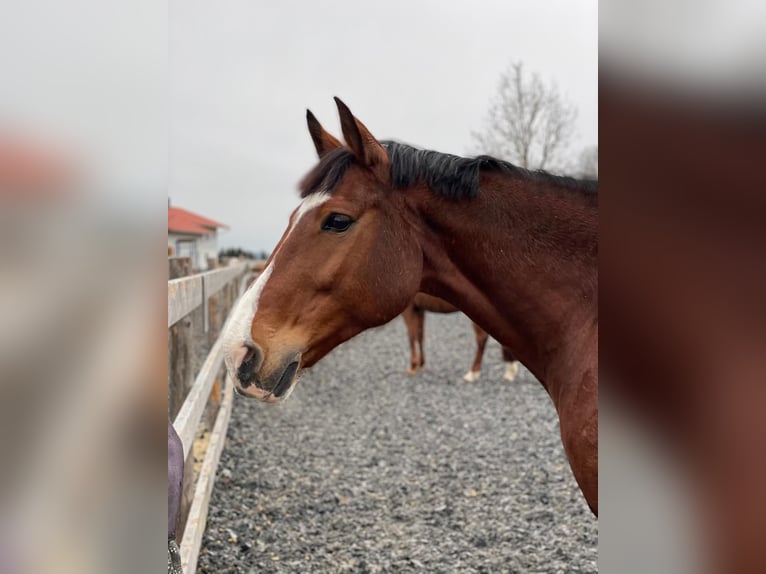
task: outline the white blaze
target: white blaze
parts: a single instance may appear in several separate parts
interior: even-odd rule
[[[224,361],[232,379],[236,380],[237,361],[245,354],[244,345],[252,344],[251,335],[252,324],[258,309],[258,303],[262,293],[274,269],[278,252],[273,255],[269,264],[255,281],[245,292],[231,313],[231,318],[226,330],[223,341]],[[285,242],[303,216],[324,203],[331,198],[330,193],[322,192],[317,192],[304,199],[299,206],[284,238]]]

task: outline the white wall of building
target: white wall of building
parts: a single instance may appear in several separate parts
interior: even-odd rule
[[[193,266],[199,270],[205,270],[208,268],[207,263],[208,258],[216,259],[218,254],[217,236],[217,232],[214,231],[207,235],[197,235],[168,232],[168,246],[173,248],[174,256],[185,257],[191,257]]]

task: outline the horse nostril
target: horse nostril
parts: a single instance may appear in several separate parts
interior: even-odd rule
[[[245,344],[244,347],[246,351],[240,364],[237,371],[237,378],[244,389],[253,384],[255,378],[255,374],[260,366],[262,357],[260,350],[256,346],[249,344]]]
[[[256,352],[256,350],[254,346],[247,344],[243,345],[245,346],[246,352],[243,358],[243,363],[251,361],[254,356]]]

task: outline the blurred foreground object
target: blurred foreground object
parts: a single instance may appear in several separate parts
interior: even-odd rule
[[[602,511],[600,522],[600,567],[609,572],[756,572],[764,570],[762,546],[766,536],[766,307],[766,132],[763,83],[766,64],[762,28],[764,5],[667,3],[617,3],[602,11],[602,52],[600,90],[601,176],[603,208],[600,276],[601,366],[604,377],[600,422]]]
[[[128,3],[105,0],[9,0],[0,4],[0,332],[0,568],[1,574],[154,572],[161,569],[166,558],[166,446],[160,431],[167,417],[167,371],[164,327],[166,262],[163,241],[167,196],[168,150],[168,6],[145,0]]]
[[[150,572],[161,560],[165,497],[157,485],[165,484],[165,447],[159,440],[162,420],[166,415],[166,370],[161,319],[164,299],[158,289],[164,275],[163,252],[153,256],[152,248],[161,245],[161,218],[154,226],[139,211],[96,202],[79,190],[70,165],[37,147],[0,137],[0,405],[0,543],[3,574],[29,573]]]
[[[0,193],[4,201],[15,200],[50,198],[67,194],[76,181],[76,170],[63,156],[62,152],[48,149],[38,142],[31,141],[18,135],[0,132]]]

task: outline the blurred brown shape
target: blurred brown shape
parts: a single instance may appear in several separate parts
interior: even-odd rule
[[[0,197],[31,197],[35,198],[59,196],[67,192],[76,179],[76,170],[72,160],[64,153],[45,143],[14,134],[0,133]]]
[[[722,100],[711,95],[623,79],[606,71],[600,82],[601,187],[602,223],[600,294],[602,368],[622,406],[640,417],[696,478],[688,490],[700,494],[706,561],[715,572],[755,572],[763,569],[762,548],[766,533],[766,254],[766,116],[751,98]]]

